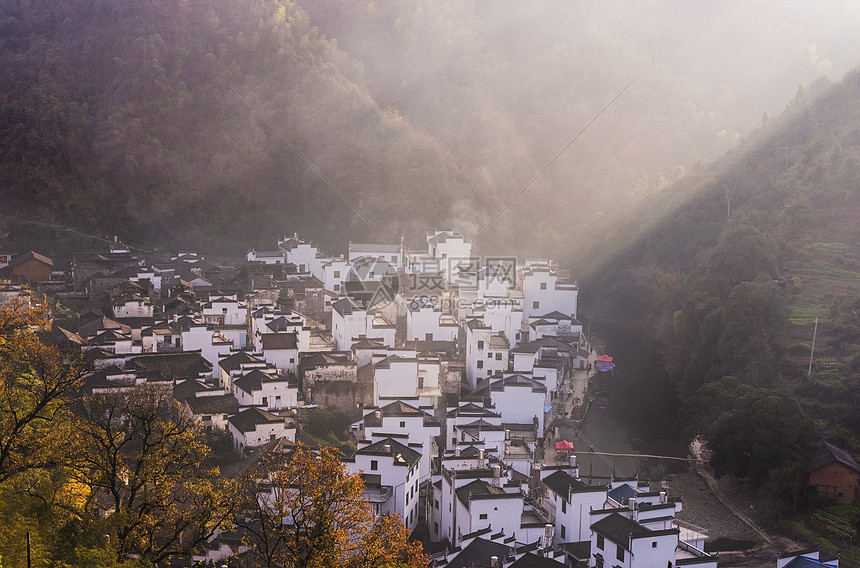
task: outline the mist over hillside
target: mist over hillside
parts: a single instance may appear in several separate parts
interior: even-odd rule
[[[236,252],[283,231],[297,231],[335,251],[350,240],[418,241],[425,230],[452,226],[474,237],[479,252],[507,250],[583,263],[619,228],[619,219],[636,211],[701,160],[711,160],[762,121],[762,113],[778,114],[799,88],[825,74],[838,79],[860,53],[860,10],[849,3],[804,2],[695,6],[679,1],[580,3],[563,2],[347,1],[140,2],[120,1],[81,6],[58,2],[0,2],[0,184],[6,213],[67,224],[97,233],[116,233],[133,242]]]
[[[792,496],[792,479],[803,476],[815,442],[822,438],[852,452],[860,451],[860,312],[860,106],[860,69],[854,69],[835,85],[821,81],[799,91],[785,112],[745,138],[713,164],[688,175],[662,192],[644,214],[652,218],[664,217],[631,241],[620,234],[606,242],[612,253],[582,282],[582,301],[599,321],[657,341],[666,371],[660,386],[640,379],[617,397],[621,412],[648,429],[655,415],[675,417],[682,442],[701,434],[712,446],[714,470],[770,483],[774,492]],[[668,409],[652,393],[662,388],[679,399]]]

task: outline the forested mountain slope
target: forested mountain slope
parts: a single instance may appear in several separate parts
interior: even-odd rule
[[[328,176],[385,236],[393,238],[406,231],[406,209],[422,210],[440,224],[449,221],[439,205],[465,192],[466,184],[451,156],[436,141],[412,129],[396,112],[380,108],[367,93],[361,65],[349,59],[308,23],[307,15],[295,4],[264,0],[249,2],[116,1],[84,4],[3,2],[0,14],[0,177],[5,213],[13,212],[121,235],[136,242],[182,242],[206,248],[241,249],[287,228],[303,232],[326,244],[376,235],[232,88],[236,88]]]
[[[654,200],[650,211],[664,210],[664,220],[598,270],[584,286],[583,301],[600,315],[631,325],[639,321],[642,332],[659,340],[666,354],[666,362],[681,401],[680,417],[684,436],[702,432],[712,441],[716,469],[763,478],[778,476],[788,468],[802,468],[812,441],[821,435],[849,449],[860,450],[860,314],[860,128],[860,71],[853,71],[839,84],[818,83],[812,91],[800,90],[781,118],[768,121],[712,166],[685,177]],[[819,322],[815,347],[815,363],[810,376],[806,376],[816,316]]]
[[[510,251],[556,257],[580,266],[602,249],[605,233],[618,229],[618,214],[637,210],[699,159],[710,159],[758,121],[762,111],[781,107],[799,83],[829,73],[839,77],[858,48],[858,11],[850,6],[787,1],[776,12],[766,7],[723,5],[689,8],[685,1],[651,0],[632,6],[625,2],[585,3],[549,0],[528,3],[454,0],[299,1],[259,0],[197,2],[162,0],[74,3],[52,0],[0,1],[0,196],[7,226],[13,217],[67,224],[94,234],[115,234],[132,243],[236,253],[282,231],[297,231],[336,252],[350,239],[396,242],[404,235],[415,246],[425,231],[444,226],[475,236],[541,171],[541,178],[475,242],[478,252]],[[569,144],[552,167],[542,170]]]

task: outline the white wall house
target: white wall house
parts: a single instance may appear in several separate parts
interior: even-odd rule
[[[284,264],[285,262],[283,251],[279,249],[275,250],[256,251],[254,248],[247,253],[246,258],[248,262],[259,262],[268,265]]]
[[[502,426],[502,417],[499,413],[484,407],[483,404],[473,401],[461,401],[457,407],[447,408],[445,424],[446,430],[445,435],[446,447],[453,450],[458,444],[461,438],[458,434],[457,427],[476,423],[480,423],[499,426]]]
[[[242,347],[213,327],[202,324],[193,324],[186,330],[181,332],[181,343],[185,351],[199,350],[202,356],[213,365],[213,379],[220,379],[220,370],[218,363],[221,357],[229,354],[234,347]]]
[[[419,359],[413,352],[410,356],[379,354],[373,355],[373,379],[374,383],[373,394],[374,406],[380,406],[394,400],[413,400],[418,403],[418,367]]]
[[[427,254],[439,261],[440,270],[450,283],[458,279],[461,271],[470,271],[475,268],[471,253],[471,242],[467,242],[462,235],[453,231],[443,230],[427,234]]]
[[[299,273],[310,273],[312,265],[317,257],[319,251],[316,247],[299,239],[294,234],[294,238],[279,240],[279,247],[284,253],[284,257],[287,263],[295,264]]]
[[[325,290],[331,291],[340,294],[343,289],[343,285],[348,276],[350,263],[341,258],[335,259],[328,259],[320,266],[320,273],[318,277],[323,283]]]
[[[517,373],[509,373],[498,379],[490,379],[486,393],[490,396],[494,409],[502,415],[505,423],[524,424],[537,424],[538,432],[543,434],[547,401],[547,391],[545,385],[529,376]],[[473,395],[477,394],[476,390]]]
[[[503,300],[488,300],[475,304],[476,308],[473,312],[474,316],[481,319],[485,325],[489,326],[494,333],[503,333],[514,345],[524,339],[522,302],[511,299]]]
[[[530,339],[538,339],[545,336],[581,336],[583,329],[582,324],[575,318],[569,314],[565,314],[559,311],[554,311],[541,315],[532,315],[529,320],[531,331]]]
[[[420,452],[392,438],[386,438],[371,444],[360,446],[352,458],[344,462],[348,471],[352,473],[360,473],[375,484],[390,487],[393,493],[394,505],[394,512],[398,514],[410,532],[414,530],[418,522]]]
[[[395,401],[376,409],[369,409],[361,420],[351,426],[356,437],[374,441],[392,434],[405,435],[409,443],[419,443],[421,447],[421,459],[419,473],[421,480],[429,479],[431,467],[431,458],[434,454],[434,438],[441,434],[441,424],[430,414],[420,409],[400,401]]]
[[[497,376],[508,370],[509,363],[508,359],[510,346],[507,338],[501,334],[494,334],[491,328],[479,319],[471,319],[466,322],[466,381],[473,389],[481,379],[491,376]]]
[[[495,489],[504,488],[510,480],[506,472],[501,467],[481,467],[474,469],[443,469],[437,480],[433,485],[432,506],[429,527],[432,541],[448,540],[453,547],[460,544],[462,535],[484,528],[492,524],[494,532],[505,527],[507,536],[513,535],[508,531],[515,525],[514,532],[520,528],[523,507],[521,494],[518,503],[508,503],[508,508],[504,505],[498,510],[507,513],[507,519],[496,518],[496,515],[490,516],[490,512],[477,512],[483,507],[477,506],[473,511],[467,504],[481,493],[499,495],[500,499],[505,499]],[[482,482],[471,487],[475,490],[457,494],[458,490],[477,481]],[[493,487],[495,490],[477,489],[483,487]],[[473,524],[471,512],[476,512]],[[512,492],[519,493],[519,489],[513,488]],[[486,514],[487,518],[481,518],[481,514]],[[483,523],[487,525],[478,526]]]
[[[605,515],[592,515],[604,517],[593,522],[591,526],[591,556],[588,566],[620,566],[624,568],[668,567],[676,565],[676,551],[679,541],[679,529],[672,529],[657,531],[651,531],[639,523],[616,512]]]
[[[380,315],[368,310],[353,299],[347,297],[340,299],[332,304],[332,333],[336,350],[343,351],[350,350],[354,341],[358,340],[362,337],[381,340],[383,344],[389,347],[394,347],[395,340],[396,326]]]
[[[558,272],[548,263],[532,263],[523,268],[520,276],[522,285],[524,300],[523,308],[527,318],[555,311],[570,315],[575,319],[577,314],[578,286],[560,280]]]
[[[406,318],[407,341],[456,341],[459,330],[459,324],[454,316],[450,314],[444,314],[440,306],[435,306],[420,299],[415,299],[407,305]]]
[[[119,319],[126,318],[152,318],[154,315],[154,307],[149,298],[140,296],[135,294],[125,294],[113,299],[111,303],[114,317]]]
[[[240,406],[245,407],[252,406],[267,410],[277,410],[298,407],[298,385],[295,379],[276,374],[265,372],[259,369],[253,369],[242,376],[232,379],[232,391]]]
[[[570,471],[563,469],[557,469],[548,471],[541,470],[543,486],[546,490],[542,503],[544,507],[549,513],[555,525],[555,537],[557,543],[580,542],[590,539],[591,511],[601,509],[606,501],[608,489],[604,486],[590,486],[577,479]]]
[[[246,326],[247,309],[245,304],[237,300],[235,296],[219,296],[211,298],[209,302],[204,305],[202,311],[204,322],[211,325],[222,326]]]
[[[256,369],[265,369],[272,366],[268,363],[257,354],[242,350],[237,351],[231,350],[232,351],[220,355],[216,367],[218,367],[218,383],[220,388],[232,395],[232,380],[245,374],[251,370]]]
[[[296,312],[286,312],[276,311],[269,307],[262,307],[251,312],[250,325],[251,337],[249,343],[256,352],[262,350],[261,338],[264,333],[296,333],[299,341],[300,350],[307,350],[310,336],[310,330],[307,326],[307,317]]]
[[[403,267],[403,249],[402,245],[355,243],[349,242],[349,248],[348,259],[351,264],[361,258],[378,258],[398,268]]]
[[[499,486],[495,486],[482,479],[477,479],[455,490],[456,497],[455,529],[459,539],[464,535],[489,527],[494,532],[504,531],[507,536],[517,535],[520,531],[523,513],[523,495],[518,492],[507,492]]]
[[[272,364],[278,369],[286,373],[297,375],[298,371],[299,354],[298,333],[263,333],[260,339],[261,347],[261,355],[263,359]]]
[[[241,411],[228,419],[228,431],[231,435],[235,448],[240,451],[261,446],[278,438],[285,438],[295,443],[296,426],[295,421],[295,414],[291,411],[282,411],[278,413],[274,413],[252,407]]]

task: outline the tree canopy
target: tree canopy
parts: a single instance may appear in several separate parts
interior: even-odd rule
[[[378,566],[393,565],[419,568],[428,565],[419,543],[408,541],[408,530],[398,518],[391,516],[377,517],[363,494],[364,482],[360,475],[347,472],[336,450],[326,446],[317,451],[299,444],[285,454],[271,454],[248,476],[243,503],[236,522],[247,531],[249,544],[253,546],[255,562],[264,567],[284,566],[288,568],[311,567],[373,568]]]

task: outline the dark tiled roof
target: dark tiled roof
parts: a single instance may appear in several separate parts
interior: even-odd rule
[[[240,369],[242,364],[251,363],[265,363],[265,360],[255,357],[247,351],[238,351],[229,356],[219,360],[219,365],[221,368],[229,373]]]
[[[324,367],[330,365],[345,365],[356,366],[356,362],[353,360],[351,351],[339,351],[335,352],[313,352],[300,354],[300,368],[304,371],[315,369],[319,367]]]
[[[503,377],[502,379],[495,380],[491,379],[490,388],[492,390],[502,390],[506,387],[512,386],[521,387],[529,387],[536,392],[546,392],[546,386],[539,381],[525,375],[517,373]]]
[[[33,251],[30,251],[24,254],[17,255],[11,260],[7,266],[7,268],[13,268],[30,260],[35,260],[53,267],[53,261],[49,258]]]
[[[651,532],[639,523],[617,513],[613,513],[608,516],[593,524],[590,528],[595,532],[609,539],[621,547],[629,550],[631,535]]]
[[[565,543],[561,545],[566,552],[571,556],[580,560],[587,560],[590,558],[591,550],[591,540],[586,541]]]
[[[211,414],[224,414],[233,415],[239,413],[240,409],[238,402],[232,394],[224,394],[226,395],[193,397],[186,398],[183,402],[189,405],[192,411],[196,415]]]
[[[490,558],[495,556],[501,559],[506,558],[511,548],[505,545],[480,538],[475,539],[451,560],[446,566],[446,568],[469,568],[473,567],[490,568]]]
[[[203,357],[199,351],[189,351],[189,352],[153,354],[134,357],[127,363],[126,367],[133,370],[159,372],[166,378],[174,380],[179,380],[191,378],[197,378],[202,374],[208,374],[212,372],[212,365]]]
[[[383,406],[378,409],[382,417],[405,417],[409,416],[416,417],[420,416],[423,417],[427,416],[425,412],[402,401],[398,400]],[[382,422],[381,418],[377,419],[373,411],[364,417],[365,426],[380,426]]]
[[[455,492],[462,503],[468,507],[471,500],[478,499],[493,499],[516,498],[521,498],[521,495],[513,493],[508,493],[499,487],[495,487],[491,485],[483,479],[478,479],[458,488]]]
[[[446,412],[448,417],[465,416],[473,416],[477,417],[481,416],[492,417],[499,417],[501,415],[474,403],[470,402]]]
[[[229,422],[241,432],[245,433],[256,430],[257,425],[283,422],[285,419],[269,412],[261,410],[255,407],[251,407],[229,418]]]
[[[542,319],[549,320],[558,320],[562,319],[564,320],[568,320],[572,319],[571,315],[563,313],[557,310],[537,317]]]
[[[261,338],[263,350],[273,350],[284,349],[293,350],[298,348],[297,339],[297,335],[294,333],[263,333]]]
[[[475,318],[476,319],[469,319],[466,323],[467,327],[472,330],[481,329],[490,329],[490,327],[485,324],[483,320]]]
[[[807,468],[808,472],[813,472],[832,463],[839,463],[844,465],[856,472],[860,473],[860,467],[854,459],[849,453],[823,440],[819,445]]]
[[[356,455],[389,455],[394,456],[395,464],[402,463],[412,466],[420,459],[421,454],[405,445],[392,438],[389,437],[359,449],[356,451]],[[391,449],[390,453],[386,453],[384,449],[384,445],[389,445]]]
[[[173,388],[173,394],[174,398],[181,399],[192,397],[194,397],[201,392],[210,392],[214,390],[214,388],[196,379],[188,379],[176,384]]]
[[[569,492],[590,491],[604,491],[603,487],[590,486],[575,478],[562,469],[551,474],[542,480],[546,486],[564,499],[568,499]]]
[[[625,505],[627,504],[630,498],[635,498],[637,494],[636,490],[628,484],[625,483],[608,492],[608,496],[618,503]]]
[[[783,567],[786,568],[811,568],[834,567],[836,566],[836,562],[823,562],[804,556],[798,556]]]
[[[233,385],[248,393],[261,390],[264,382],[268,383],[277,382],[289,383],[289,378],[280,376],[273,376],[258,369],[254,369],[242,376],[233,380]]]
[[[529,552],[513,563],[506,567],[509,568],[560,568],[567,566],[563,563],[551,558],[542,557],[537,555],[532,552]]]
[[[352,314],[353,310],[362,309],[360,305],[350,298],[346,297],[348,298],[343,298],[333,303],[332,304],[332,308],[338,312],[342,316],[348,315]]]

